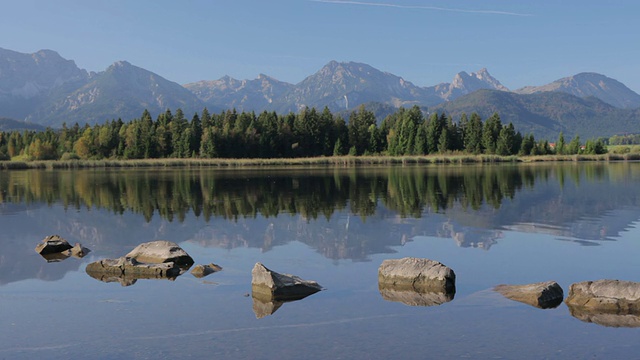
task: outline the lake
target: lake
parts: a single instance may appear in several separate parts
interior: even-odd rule
[[[553,309],[541,309],[505,298],[492,290],[498,284],[520,284],[556,280],[567,294],[572,282],[603,279],[640,281],[638,261],[640,250],[640,163],[566,163],[562,164],[229,169],[197,168],[120,170],[116,169],[0,171],[0,359],[42,358],[143,359],[173,358],[260,359],[306,359],[577,358],[628,359],[640,354],[640,317],[628,316],[623,319],[573,317],[565,303]],[[159,239],[175,241],[192,256],[197,264],[217,263],[223,270],[200,279],[187,272],[174,280],[145,280],[105,283],[88,276],[84,269],[89,262],[122,256],[141,243]],[[405,257],[429,258],[441,262],[456,271],[456,294],[451,301],[438,306],[413,306],[383,298],[379,290],[377,272],[383,260]],[[298,301],[274,304],[255,312],[251,289],[251,270],[257,261],[275,271],[319,282],[324,290]],[[33,248],[46,236],[54,234],[92,249],[86,257],[47,263]]]

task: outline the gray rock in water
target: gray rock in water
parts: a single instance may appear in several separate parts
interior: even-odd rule
[[[211,274],[222,270],[222,267],[219,266],[215,264],[211,263],[212,264],[204,265],[196,265],[191,271],[191,273],[194,277],[201,278]]]
[[[453,270],[437,261],[426,259],[408,257],[401,259],[392,259],[384,260],[379,268],[378,274],[379,288],[392,288],[396,290],[405,290],[423,293],[455,293],[455,274]]]
[[[528,304],[543,309],[555,308],[561,304],[564,298],[563,289],[554,281],[546,281],[548,282],[543,282],[521,285],[499,285],[494,288],[494,290],[501,294],[506,298]]]
[[[66,240],[57,235],[46,236],[35,248],[35,251],[39,254],[44,256],[45,255],[60,253],[73,247]]]
[[[194,262],[192,258],[177,244],[169,241],[160,240],[140,244],[125,256],[127,258],[132,258],[142,263],[162,263],[173,262],[182,268],[188,269]]]
[[[322,290],[322,288],[317,282],[313,281],[304,280],[296,276],[287,274],[280,274],[270,270],[260,263],[256,263],[252,271],[252,296],[266,302],[277,300],[298,300]]]
[[[141,279],[174,279],[181,274],[182,270],[177,264],[172,262],[147,264],[145,263],[140,263],[135,259],[126,257],[122,257],[117,259],[105,259],[88,264],[85,271],[92,277],[105,282],[110,282],[117,281],[123,284],[130,284],[132,280]]]
[[[598,280],[575,283],[571,285],[568,296],[565,302],[568,306],[575,308],[583,312],[593,312],[617,314],[640,314],[640,283],[636,282],[613,280]]]

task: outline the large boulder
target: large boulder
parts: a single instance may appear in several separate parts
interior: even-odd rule
[[[35,247],[35,251],[39,254],[45,256],[43,255],[55,254],[60,253],[66,250],[73,248],[73,246],[69,244],[67,240],[64,239],[58,235],[52,235],[46,237]]]
[[[613,280],[599,280],[575,283],[570,286],[569,295],[565,301],[567,305],[583,312],[593,312],[617,314],[640,314],[640,283],[636,282]]]
[[[188,268],[195,262],[180,246],[173,242],[160,240],[140,244],[125,256],[125,258],[131,258],[143,263],[164,263],[171,262],[175,263],[182,268]]]
[[[105,259],[88,264],[85,271],[92,277],[102,281],[109,282],[116,281],[128,283],[133,279],[174,279],[181,274],[182,270],[177,264],[172,262],[162,263],[139,263],[136,259],[127,257],[122,257],[117,259]]]
[[[402,259],[389,259],[383,261],[378,270],[378,274],[379,288],[391,288],[397,290],[405,290],[423,293],[455,293],[455,274],[453,270],[439,262],[427,259],[407,257]]]
[[[260,263],[256,263],[252,271],[252,296],[266,302],[277,300],[283,301],[288,300],[298,300],[322,290],[322,287],[315,281],[304,280],[296,276],[288,274],[281,274],[270,270]]]
[[[560,305],[564,298],[563,289],[554,281],[546,281],[548,282],[543,282],[521,285],[499,285],[494,288],[494,290],[501,294],[506,298],[528,304],[543,309],[554,308]]]

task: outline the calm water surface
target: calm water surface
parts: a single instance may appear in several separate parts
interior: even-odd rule
[[[40,358],[151,359],[164,358],[339,359],[542,358],[637,359],[640,345],[640,319],[633,316],[622,322],[595,319],[590,322],[573,317],[566,305],[544,310],[504,298],[491,290],[497,284],[517,284],[555,280],[567,291],[573,282],[602,279],[640,280],[638,269],[640,202],[640,163],[593,164],[556,165],[252,170],[180,169],[156,170],[2,171],[0,177],[0,359]],[[89,262],[122,256],[139,243],[158,239],[176,241],[200,264],[217,263],[224,270],[199,280],[187,272],[174,280],[140,280],[128,286],[100,282],[83,271]],[[377,269],[383,260],[410,256],[432,258],[452,268],[457,274],[455,299],[440,306],[412,306],[383,299],[377,287]],[[257,261],[276,271],[318,281],[325,290],[301,300],[282,304],[273,314],[256,313],[251,295],[251,269]],[[50,234],[59,234],[71,242],[80,242],[93,251],[87,257],[48,263],[32,250],[41,239]]]

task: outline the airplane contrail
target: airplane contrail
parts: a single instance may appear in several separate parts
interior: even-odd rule
[[[430,6],[414,5],[405,5],[385,3],[364,2],[360,1],[340,0],[307,0],[314,2],[337,4],[343,4],[356,5],[369,6],[388,7],[404,9],[416,9],[429,10],[453,12],[467,13],[486,14],[516,16],[524,17],[533,16],[532,14],[527,14],[493,10],[477,10],[469,9],[447,8]]]

